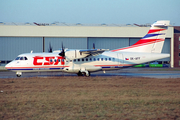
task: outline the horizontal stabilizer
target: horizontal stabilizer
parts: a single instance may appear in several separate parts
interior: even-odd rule
[[[164,22],[160,21],[156,21],[158,22],[155,22],[152,26],[158,27],[169,26],[169,21],[162,21]]]

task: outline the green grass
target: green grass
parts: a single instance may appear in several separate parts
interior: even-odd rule
[[[3,90],[3,93],[0,93],[0,119],[5,120],[12,120],[16,119],[29,120],[53,120],[60,119],[64,120],[71,119],[79,120],[84,119],[128,119],[132,120],[141,119],[180,119],[180,79],[162,79],[140,78],[109,77],[50,77],[48,78],[28,78],[6,79],[0,79],[0,90]]]

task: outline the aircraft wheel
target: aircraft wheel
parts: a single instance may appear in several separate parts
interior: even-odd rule
[[[21,75],[17,74],[17,77],[21,77]]]
[[[77,75],[79,76],[83,76],[82,72],[78,72]]]
[[[76,74],[79,76],[84,76],[89,77],[90,76],[90,72],[86,73],[87,72],[80,72]]]
[[[84,71],[84,76],[89,77],[90,76],[90,72],[86,73]]]
[[[17,77],[21,77],[22,73],[23,72],[16,72]]]

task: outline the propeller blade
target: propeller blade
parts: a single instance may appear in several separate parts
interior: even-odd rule
[[[65,53],[63,45],[63,41],[62,44],[62,49],[61,53],[59,53],[60,56],[65,57]]]
[[[52,48],[51,43],[49,43],[49,47],[48,52],[51,53],[52,53]]]

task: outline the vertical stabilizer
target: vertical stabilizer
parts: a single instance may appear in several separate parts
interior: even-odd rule
[[[153,53],[161,53],[165,38],[166,34],[170,21],[169,21],[161,20],[163,21],[158,21],[153,24],[152,25],[150,29],[146,35],[141,39],[137,42],[131,46],[119,49],[113,50],[112,50],[113,52],[118,51],[136,52],[140,52]]]

